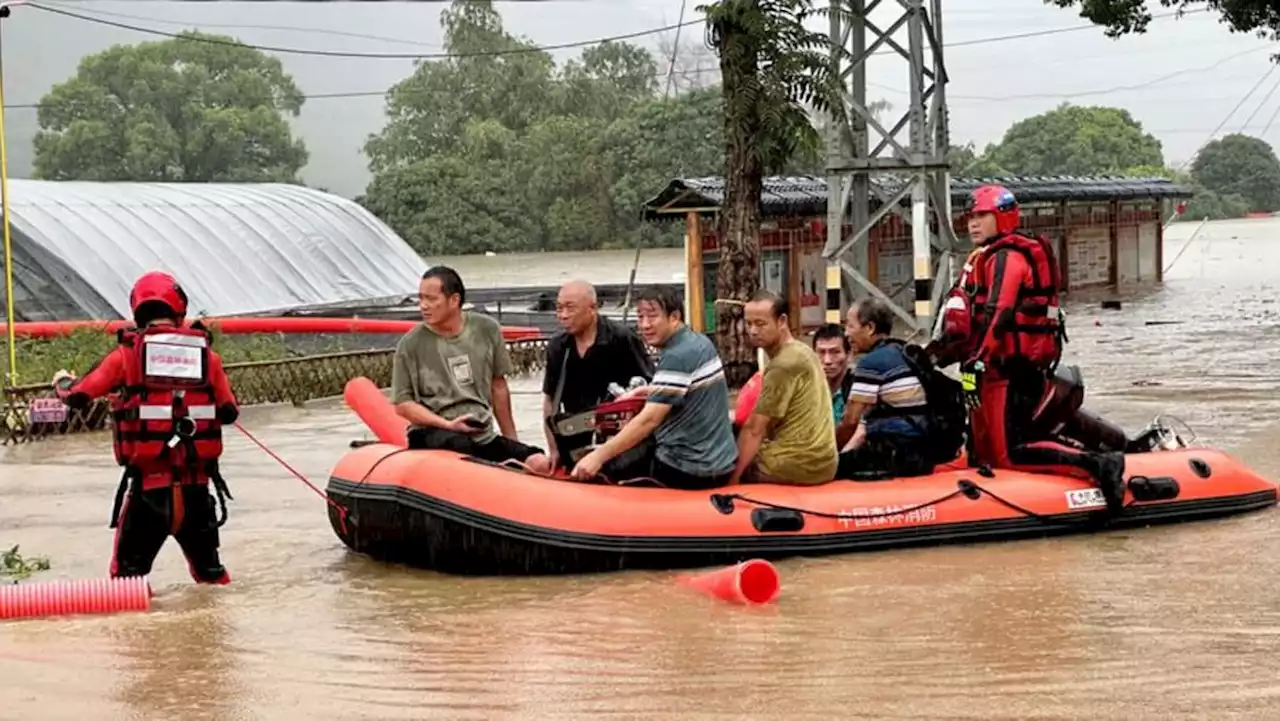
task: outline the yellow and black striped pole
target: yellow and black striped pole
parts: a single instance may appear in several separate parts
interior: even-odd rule
[[[842,284],[841,269],[838,263],[828,263],[826,271],[826,321],[830,323],[843,324],[843,315],[841,306],[842,300]]]

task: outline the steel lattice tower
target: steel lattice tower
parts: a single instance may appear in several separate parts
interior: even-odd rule
[[[889,301],[887,295],[868,280],[868,233],[889,211],[900,215],[913,232],[914,315],[892,302],[892,306],[919,330],[930,327],[941,294],[949,285],[958,243],[952,228],[949,168],[946,159],[949,137],[945,87],[947,81],[942,40],[941,0],[832,0],[831,29],[832,57],[846,91],[845,122],[828,121],[828,223],[824,257],[841,268],[846,307],[852,293],[867,293]],[[874,53],[905,69],[910,101],[901,113],[896,106],[885,116],[893,122],[885,127],[867,107],[867,61]],[[894,11],[891,22],[882,29],[869,17],[881,5]],[[881,137],[872,148],[870,130]],[[910,198],[909,212],[900,204]],[[940,274],[942,282],[932,283]]]

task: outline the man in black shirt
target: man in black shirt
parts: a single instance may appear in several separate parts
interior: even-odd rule
[[[543,404],[544,426],[554,466],[573,467],[573,459],[560,458],[553,428],[557,421],[566,426],[576,425],[563,422],[567,417],[589,411],[610,397],[607,386],[614,382],[626,389],[632,377],[641,377],[647,382],[653,376],[653,363],[642,341],[631,328],[599,315],[595,287],[583,281],[572,281],[561,287],[557,300],[557,318],[563,330],[552,339],[548,346],[543,387]],[[585,432],[560,439],[574,448],[590,444],[591,436]]]

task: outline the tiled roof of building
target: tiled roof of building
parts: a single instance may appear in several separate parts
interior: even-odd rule
[[[962,208],[968,193],[984,183],[998,182],[1013,192],[1020,202],[1140,200],[1192,197],[1191,189],[1162,178],[1088,177],[1053,177],[967,178],[951,180],[952,208]],[[817,176],[776,176],[764,178],[761,210],[764,217],[825,215],[827,203],[827,184],[825,179]],[[661,193],[644,204],[645,219],[653,219],[694,210],[708,212],[716,211],[724,200],[724,181],[722,177],[676,178]],[[890,181],[877,181],[883,192],[893,193],[900,187]]]

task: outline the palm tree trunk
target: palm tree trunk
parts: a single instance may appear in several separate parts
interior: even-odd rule
[[[718,224],[720,260],[716,277],[716,343],[730,386],[737,387],[746,382],[755,368],[755,353],[747,339],[743,305],[759,287],[760,250],[759,246],[760,212],[763,172],[759,148],[763,138],[763,125],[759,106],[762,90],[759,80],[757,39],[744,30],[741,22],[730,21],[719,24],[720,40],[719,50],[724,102],[725,174],[726,190]],[[736,6],[730,18],[761,14],[757,0],[726,0]]]

